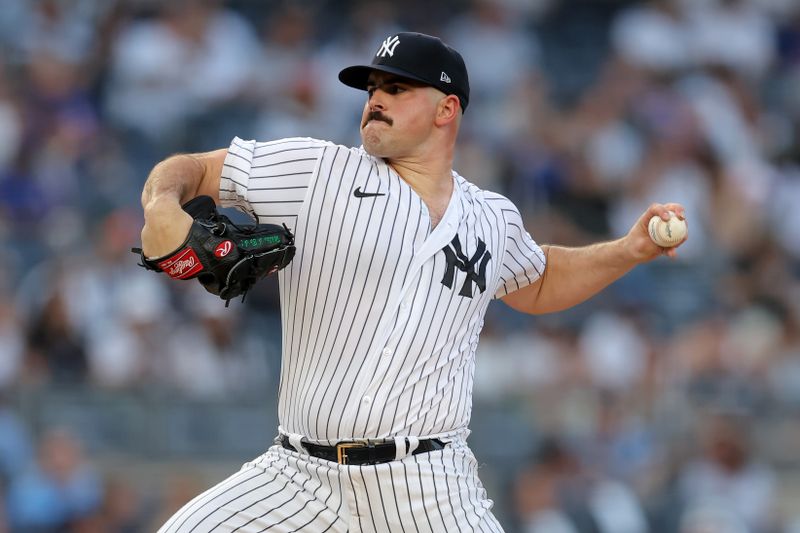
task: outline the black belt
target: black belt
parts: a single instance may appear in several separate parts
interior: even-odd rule
[[[397,449],[394,442],[378,443],[351,441],[341,442],[334,446],[322,445],[305,442],[301,443],[310,455],[321,459],[348,465],[371,465],[389,462],[395,460]],[[445,445],[440,439],[425,439],[419,441],[417,448],[413,450],[412,455],[443,449]],[[290,443],[288,435],[281,435],[280,444],[285,448],[293,451],[297,451]]]

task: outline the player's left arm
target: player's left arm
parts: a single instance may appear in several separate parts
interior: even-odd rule
[[[542,314],[565,310],[586,300],[599,292],[639,264],[649,261],[661,255],[677,256],[676,249],[683,241],[673,248],[661,248],[650,239],[647,226],[651,217],[656,215],[667,221],[669,211],[675,212],[680,218],[684,218],[684,208],[678,204],[664,204],[652,204],[636,222],[625,236],[616,240],[575,248],[547,245],[541,246],[546,258],[546,268],[537,281],[503,297],[505,303],[516,310],[531,314]]]

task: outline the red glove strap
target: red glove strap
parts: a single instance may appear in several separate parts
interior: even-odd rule
[[[184,280],[193,277],[204,269],[195,251],[190,247],[186,247],[173,254],[172,256],[157,263],[158,267],[169,276],[174,279]]]

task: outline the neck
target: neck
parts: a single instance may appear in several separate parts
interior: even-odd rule
[[[384,158],[393,169],[415,192],[424,202],[428,209],[431,221],[431,228],[435,227],[444,214],[449,204],[453,191],[452,167],[454,156],[457,125],[434,129],[434,134],[430,138],[416,146],[414,150],[402,157]]]
[[[450,168],[443,168],[435,169],[428,166],[416,165],[412,163],[391,160],[387,162],[392,168],[405,181],[411,186],[414,191],[423,196],[431,195],[435,196],[439,194],[452,192],[452,172]]]
[[[444,145],[432,142],[433,146],[427,146],[414,156],[408,157],[390,158],[385,161],[423,198],[437,196],[444,193],[448,199],[452,190],[452,165],[454,153],[454,142]]]
[[[428,209],[431,222],[431,228],[435,227],[441,219],[448,207],[453,191],[453,185],[452,170],[450,164],[451,160],[443,158],[439,167],[400,160],[392,160],[387,162],[399,176],[411,186],[424,202]]]

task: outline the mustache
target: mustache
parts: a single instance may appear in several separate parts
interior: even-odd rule
[[[370,121],[375,120],[383,121],[389,125],[393,125],[393,120],[389,117],[385,115],[380,111],[370,111],[367,115],[362,126],[366,126]]]

